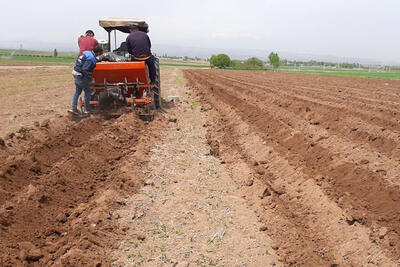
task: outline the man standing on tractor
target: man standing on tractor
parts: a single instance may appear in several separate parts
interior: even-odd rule
[[[160,108],[160,94],[159,96],[160,88],[159,81],[157,73],[158,66],[155,65],[158,61],[151,52],[151,42],[149,37],[146,32],[140,30],[138,26],[134,25],[130,25],[130,33],[126,40],[127,50],[131,54],[134,61],[145,61],[146,65],[148,66],[150,79],[152,84],[156,85],[154,92],[155,106],[157,109]]]
[[[72,73],[74,78],[76,89],[72,102],[72,109],[67,112],[77,115],[79,115],[79,112],[77,108],[78,99],[83,89],[85,95],[85,99],[84,103],[85,107],[85,111],[83,115],[90,115],[90,100],[91,92],[88,84],[92,81],[92,75],[93,71],[96,66],[96,56],[101,55],[103,51],[101,46],[97,46],[91,51],[84,51],[81,56],[78,56]]]
[[[81,54],[85,51],[92,51],[95,47],[99,45],[98,41],[94,38],[94,32],[91,30],[87,30],[85,34],[85,36],[81,36],[78,40],[78,45],[80,49],[78,56],[83,55]]]

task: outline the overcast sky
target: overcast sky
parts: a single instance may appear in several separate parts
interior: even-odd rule
[[[129,0],[64,1],[48,0],[6,0],[1,3],[0,30],[0,47],[20,42],[47,42],[75,44],[78,36],[88,29],[94,29],[97,39],[106,39],[105,31],[98,26],[98,20],[105,17],[137,17],[145,19],[150,25],[150,34],[153,44],[174,45],[189,47],[240,49],[262,49],[300,53],[400,61],[400,38],[398,29],[400,25],[400,1],[396,0],[248,0],[147,0],[143,1]]]

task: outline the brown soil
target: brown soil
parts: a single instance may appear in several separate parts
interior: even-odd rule
[[[210,154],[210,147],[207,140],[206,115],[189,88],[178,86],[177,79],[183,75],[180,70],[176,69],[163,79],[164,88],[170,88],[169,92],[180,97],[174,108],[168,110],[169,124],[162,133],[162,138],[155,143],[149,154],[149,164],[143,170],[146,174],[145,186],[138,190],[137,194],[129,196],[126,201],[127,205],[118,212],[121,217],[120,223],[127,229],[125,240],[121,240],[119,248],[112,255],[114,266],[176,266],[180,267],[195,266],[273,266],[280,265],[275,252],[276,249],[264,224],[259,221],[253,210],[244,198],[243,185],[236,182],[240,174],[230,171],[222,161]]]
[[[123,196],[134,194],[143,182],[142,168],[148,160],[147,154],[164,123],[165,118],[161,114],[150,124],[139,120],[134,114],[128,113],[113,119],[106,119],[101,116],[93,116],[78,123],[70,121],[66,116],[74,90],[69,67],[48,67],[44,68],[0,69],[0,97],[3,103],[0,109],[2,124],[0,132],[0,221],[0,266],[30,265],[35,266],[52,265],[69,266],[109,264],[110,259],[103,256],[115,247],[118,239],[125,234],[126,229],[120,227],[115,211],[124,205]]]
[[[400,204],[400,113],[400,82],[392,81],[289,74],[195,70],[184,70],[189,87],[185,87],[181,69],[162,67],[163,97],[175,96],[176,103],[166,105],[166,110],[158,114],[155,121],[148,123],[139,120],[134,114],[122,112],[121,117],[109,119],[99,116],[93,116],[78,123],[70,121],[65,115],[74,90],[69,67],[49,68],[0,69],[0,99],[4,102],[0,109],[0,233],[0,266],[127,266],[288,266],[398,266],[400,262]]]
[[[201,99],[205,109],[209,113],[208,138],[215,154],[227,162],[231,169],[250,174],[241,177],[244,181],[255,178],[256,183],[249,187],[247,197],[257,208],[257,214],[266,225],[279,248],[278,252],[285,264],[313,266],[320,265],[349,265],[364,266],[369,265],[396,266],[400,259],[400,173],[399,169],[400,155],[400,115],[398,111],[400,106],[400,82],[392,81],[271,73],[187,70],[184,74]]]
[[[125,204],[122,197],[127,194],[133,194],[142,182],[140,170],[147,160],[146,153],[148,149],[145,144],[149,145],[155,137],[162,117],[150,125],[141,121],[133,114],[125,114],[117,119],[107,120],[96,116],[76,124],[63,117],[52,123],[45,122],[35,128],[23,128],[7,137],[0,151],[0,185],[2,191],[0,195],[0,248],[2,252],[0,260],[3,266],[11,266],[24,261],[33,265],[57,264],[74,266],[84,264],[94,265],[109,262],[102,255],[112,247],[116,237],[125,234],[116,222],[117,218],[112,211]]]
[[[23,126],[33,126],[35,121],[40,122],[47,119],[54,119],[58,113],[64,115],[66,110],[71,107],[72,97],[75,90],[71,72],[71,66],[49,66],[45,67],[27,66],[1,66],[0,71],[0,98],[1,102],[0,111],[0,138],[12,131],[16,131]]]

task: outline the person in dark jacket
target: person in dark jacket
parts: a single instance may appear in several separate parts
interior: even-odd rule
[[[139,28],[135,25],[131,25],[131,34],[127,37],[126,42],[128,52],[132,55],[134,60],[141,61],[145,61],[149,69],[149,74],[151,82],[154,83],[155,79],[155,74],[154,57],[151,52],[151,42],[149,36],[144,32],[139,30]]]
[[[146,65],[148,66],[150,79],[151,83],[157,85],[154,89],[155,95],[155,102],[156,108],[160,108],[161,99],[160,98],[160,88],[158,71],[159,67],[155,65],[158,63],[158,59],[152,55],[151,50],[151,42],[149,37],[145,31],[141,31],[138,26],[132,25],[130,28],[130,33],[126,40],[127,51],[132,55],[132,59],[136,61],[145,61]]]
[[[74,78],[76,89],[72,102],[72,109],[68,112],[75,114],[79,114],[77,106],[78,99],[83,89],[85,95],[85,115],[89,114],[90,110],[90,97],[91,93],[90,91],[89,84],[92,80],[92,75],[93,71],[96,66],[96,56],[101,55],[103,51],[100,46],[96,46],[92,51],[84,51],[81,56],[78,56],[72,73]]]

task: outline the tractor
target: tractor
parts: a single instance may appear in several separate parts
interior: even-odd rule
[[[108,51],[102,56],[109,61],[102,61],[97,63],[93,73],[93,80],[90,86],[91,92],[91,98],[90,103],[91,107],[91,111],[96,112],[109,114],[122,108],[127,107],[137,113],[141,119],[149,121],[153,120],[156,106],[161,107],[159,60],[156,56],[155,59],[157,72],[155,84],[150,84],[148,69],[144,61],[132,61],[128,52],[115,49],[114,52],[111,52],[111,34],[114,30],[115,46],[116,47],[116,30],[125,33],[129,33],[131,25],[135,25],[142,31],[148,32],[148,25],[144,20],[123,18],[106,18],[99,21],[99,25],[107,31],[108,35],[108,42],[103,42],[102,46]],[[84,112],[84,101],[81,97],[77,106]],[[114,58],[118,60],[111,60]]]

